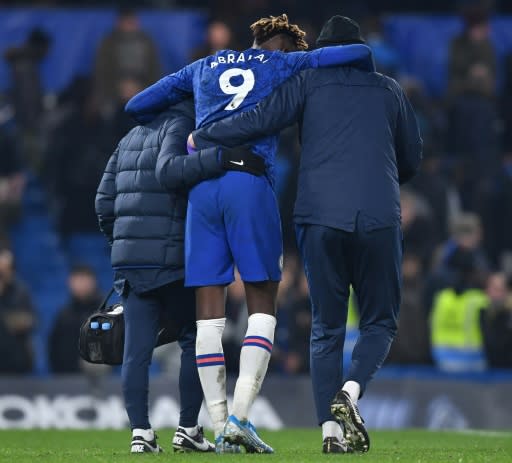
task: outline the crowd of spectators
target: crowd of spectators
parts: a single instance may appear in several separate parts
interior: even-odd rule
[[[399,79],[417,113],[424,141],[424,159],[420,174],[402,190],[402,225],[404,237],[403,292],[399,334],[391,350],[388,363],[404,365],[434,365],[445,371],[480,371],[489,367],[512,368],[512,52],[504,64],[504,85],[498,85],[498,56],[490,38],[490,1],[458,1],[465,27],[451,42],[449,51],[448,86],[443,99],[432,100],[417,77],[404,75],[403,57],[387,41],[378,14],[360,18],[379,70]],[[38,68],[51,46],[51,38],[42,30],[34,28],[24,44],[3,53],[12,74],[12,90],[0,99],[0,331],[0,353],[5,360],[0,368],[1,373],[28,373],[32,368],[31,335],[38,321],[28,289],[16,278],[14,257],[9,248],[9,227],[19,219],[27,170],[38,175],[47,195],[47,206],[62,240],[76,233],[96,233],[98,229],[92,202],[102,171],[117,142],[133,124],[122,111],[126,100],[162,75],[157,46],[142,29],[134,11],[121,11],[113,31],[101,41],[91,75],[77,77],[67,89],[53,99],[44,94]],[[289,374],[306,373],[309,367],[309,334],[311,319],[307,283],[295,250],[292,216],[298,158],[300,151],[296,127],[283,132],[278,149],[276,187],[281,207],[286,251],[283,279],[279,292],[278,326],[271,369]],[[59,312],[47,343],[51,370],[57,373],[74,373],[85,370],[76,353],[76,338],[80,324],[102,299],[94,274],[89,267],[77,266],[69,274],[69,303]],[[219,0],[216,18],[208,26],[204,45],[192,52],[191,61],[226,47],[247,48],[247,25],[269,6],[267,1],[244,2],[231,10]],[[228,371],[236,371],[246,312],[243,287],[238,280],[228,288],[227,322],[224,343]],[[277,12],[292,10],[297,18],[306,17],[305,26],[311,46],[321,23],[322,8],[310,15],[310,6],[281,0]],[[353,318],[357,326],[357,298],[355,294]]]

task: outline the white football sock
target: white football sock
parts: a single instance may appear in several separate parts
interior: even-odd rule
[[[221,341],[226,319],[221,317],[220,319],[202,320],[197,320],[196,355],[196,362],[206,404],[216,437],[222,434],[224,426],[228,416],[226,392],[226,373],[223,350]]]
[[[354,404],[357,404],[360,394],[360,384],[354,381],[348,381],[343,385],[342,390],[347,392],[349,395],[351,399]]]
[[[132,437],[142,437],[144,440],[149,441],[153,441],[155,437],[154,432],[151,428],[149,429],[144,429],[136,428],[132,430]]]
[[[335,421],[327,421],[323,423],[322,424],[322,438],[324,439],[328,437],[334,437],[340,440],[340,442],[343,438],[343,432],[341,427],[339,423]]]
[[[195,437],[198,433],[198,425],[191,427],[181,427],[186,433],[187,435],[191,437]]]
[[[273,345],[276,322],[276,317],[267,314],[257,313],[252,315],[248,319],[248,326],[246,336],[242,346],[240,358],[240,370],[238,379],[235,388],[233,404],[233,414],[240,420],[247,420],[249,411],[260,389],[266,373],[271,355]]]

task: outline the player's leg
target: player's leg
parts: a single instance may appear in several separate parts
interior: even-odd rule
[[[224,180],[223,202],[225,206],[225,221],[228,240],[233,257],[245,286],[247,302],[249,312],[248,327],[241,351],[239,376],[235,387],[233,407],[233,414],[228,421],[225,433],[226,437],[244,445],[248,451],[270,453],[274,450],[261,440],[248,420],[249,411],[260,389],[266,373],[272,350],[276,323],[275,312],[278,283],[281,277],[282,243],[280,219],[276,198],[266,178],[253,176],[242,173],[230,173]]]
[[[161,449],[156,442],[156,437],[149,422],[148,413],[148,395],[149,367],[157,337],[159,321],[160,307],[158,300],[150,293],[143,295],[137,295],[127,286],[122,298],[124,310],[125,332],[125,339],[122,372],[122,387],[125,405],[132,429],[131,453],[160,452]]]
[[[244,421],[248,419],[249,410],[261,388],[262,383],[265,377],[273,346],[276,323],[276,302],[278,286],[278,282],[270,281],[265,281],[256,283],[244,282],[248,311],[248,326],[241,350],[239,375],[235,388],[232,414],[240,420]]]
[[[226,389],[226,373],[222,341],[222,336],[225,325],[225,286],[220,286],[196,288],[196,295],[197,330],[196,351],[196,362],[208,411],[213,426],[216,442],[220,440],[228,415]]]
[[[346,453],[348,449],[338,420],[331,412],[331,401],[342,384],[342,358],[349,297],[349,264],[350,258],[347,243],[350,239],[350,234],[339,230],[312,224],[305,224],[296,226],[297,240],[309,286],[312,312],[312,324],[310,344],[310,368],[318,422],[322,427],[323,449],[324,453]]]
[[[338,402],[338,408],[346,423],[353,429],[352,442],[355,450],[368,451],[370,443],[362,419],[357,408],[357,401],[363,394],[368,383],[387,357],[392,341],[396,335],[401,289],[402,234],[399,226],[372,231],[358,230],[354,250],[353,285],[358,298],[360,317],[360,334],[353,351],[351,366],[345,380],[345,384],[333,403],[334,407]]]
[[[220,442],[225,422],[227,418],[226,375],[222,341],[222,335],[225,324],[225,286],[235,279],[232,258],[226,238],[222,215],[218,205],[218,181],[208,181],[198,185],[189,193],[189,204],[187,215],[185,248],[186,252],[186,285],[196,287],[196,314],[197,318],[196,361],[200,379],[207,407],[214,429],[216,441]]]
[[[180,412],[179,425],[174,435],[172,443],[175,451],[184,452],[192,451],[205,452],[215,451],[215,447],[205,438],[202,427],[198,425],[198,417],[203,399],[203,393],[197,370],[195,354],[196,332],[195,301],[194,289],[184,287],[184,282],[180,280],[161,287],[157,291],[161,306],[166,311],[165,318],[172,320],[173,325],[180,331],[177,340],[182,351],[179,378],[180,404]]]

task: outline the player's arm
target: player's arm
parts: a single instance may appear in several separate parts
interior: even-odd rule
[[[197,61],[174,73],[164,77],[129,100],[125,107],[125,111],[134,119],[138,122],[143,124],[151,121],[160,113],[172,105],[178,103],[191,96],[193,92],[193,79],[194,71],[199,62]]]
[[[405,183],[414,177],[419,169],[422,158],[422,153],[423,143],[415,114],[413,109],[407,97],[397,82],[395,87],[399,105],[399,109],[397,117],[395,145],[396,158],[400,184]]]
[[[244,171],[256,175],[263,175],[265,171],[265,164],[263,158],[254,154],[248,148],[238,147],[233,149],[217,147],[207,148],[187,155],[185,139],[194,128],[193,120],[179,117],[174,120],[166,131],[158,156],[155,174],[158,181],[165,188],[169,190],[188,190],[200,182],[223,175],[228,170]]]
[[[187,190],[202,181],[219,176],[224,172],[219,163],[217,157],[217,148],[206,149],[190,155],[187,155],[186,145],[185,141],[188,133],[195,128],[194,120],[187,117],[176,117],[170,123],[165,133],[158,156],[155,173],[158,181],[163,187],[169,190]]]
[[[99,224],[99,227],[108,240],[109,244],[113,244],[113,230],[115,219],[115,209],[114,207],[116,195],[116,186],[115,181],[117,169],[117,161],[119,149],[118,147],[110,158],[108,162],[98,188],[95,200],[95,209]]]
[[[191,137],[196,147],[201,149],[210,146],[220,144],[231,147],[244,144],[252,140],[274,134],[296,122],[302,113],[305,99],[305,84],[303,76],[299,74],[289,79],[263,100],[253,109],[225,118],[194,131]]]
[[[310,52],[297,52],[287,53],[285,56],[288,61],[291,61],[295,71],[297,72],[305,69],[329,67],[349,64],[360,69],[371,72],[375,71],[375,65],[373,59],[371,50],[367,45],[361,44],[344,45],[325,47],[314,50]]]

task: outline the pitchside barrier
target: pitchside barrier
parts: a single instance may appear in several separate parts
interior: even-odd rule
[[[370,428],[396,429],[414,427],[433,429],[512,429],[512,373],[468,377],[464,376],[449,377],[418,370],[404,370],[398,373],[387,370],[372,383],[360,404],[361,412]],[[72,376],[46,379],[32,378],[0,378],[0,429],[18,428],[25,429],[41,428],[72,429],[121,429],[129,427],[123,404],[119,378],[111,376],[99,377]],[[255,403],[250,417],[256,426],[269,429],[280,429],[284,427],[311,427],[316,425],[316,421],[310,381],[309,377],[291,377],[271,376],[266,379],[261,395]],[[151,380],[150,415],[152,425],[158,429],[178,426],[179,404],[177,379],[160,376]],[[199,422],[209,427],[209,420],[203,406]],[[234,380],[228,383],[228,390],[233,392]]]

